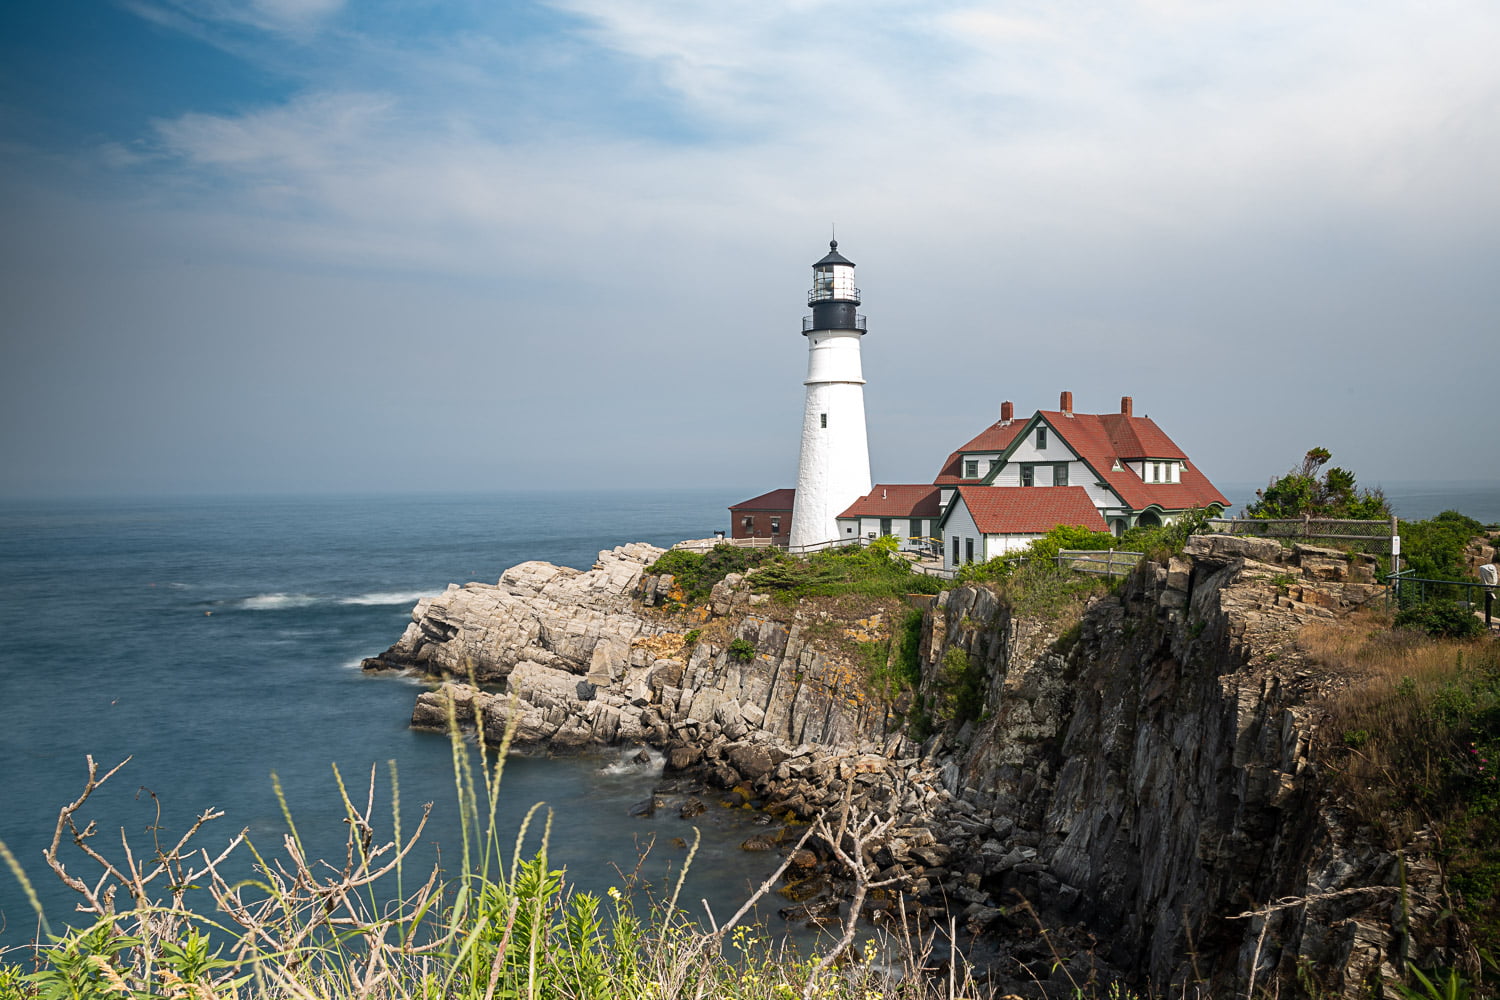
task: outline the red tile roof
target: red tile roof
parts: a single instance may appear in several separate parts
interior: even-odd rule
[[[1035,534],[1044,533],[1061,524],[1080,526],[1102,532],[1109,529],[1083,486],[1042,487],[1002,487],[967,485],[958,487],[957,491],[979,530],[986,534]]]
[[[772,491],[731,506],[727,509],[732,511],[745,510],[765,510],[788,511],[793,510],[795,489],[785,488]]]
[[[1040,415],[1078,456],[1090,465],[1110,488],[1132,509],[1139,510],[1155,504],[1167,511],[1203,507],[1213,504],[1228,506],[1228,501],[1194,466],[1187,465],[1182,469],[1179,483],[1147,483],[1125,464],[1116,472],[1115,463],[1147,458],[1186,461],[1187,455],[1148,417],[1135,417],[1122,414],[1074,414],[1070,417],[1061,411],[1039,411]]]
[[[937,518],[940,514],[940,491],[935,485],[919,484],[877,484],[869,494],[861,498],[837,517],[842,518],[871,517]]]
[[[951,485],[964,481],[962,474],[962,457],[964,453],[1001,453],[1008,447],[1027,422],[1026,418],[998,422],[987,428],[956,451],[950,453],[933,485]],[[988,470],[980,470],[982,475]]]

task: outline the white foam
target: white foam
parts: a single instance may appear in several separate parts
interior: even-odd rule
[[[600,768],[600,773],[613,776],[637,773],[644,771],[654,771],[660,768],[664,759],[662,755],[653,752],[648,748],[650,760],[644,763],[636,763],[633,758],[639,753],[639,748],[634,748],[621,755],[617,760]]]
[[[298,608],[310,606],[320,599],[314,595],[302,594],[272,593],[258,595],[245,599],[239,603],[241,608],[249,610],[279,610],[289,608]]]
[[[375,606],[380,605],[407,605],[414,604],[423,597],[429,596],[428,592],[373,592],[340,599],[338,603],[345,605]]]

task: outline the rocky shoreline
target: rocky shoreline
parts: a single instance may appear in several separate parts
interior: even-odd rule
[[[1369,557],[1254,539],[1199,535],[1165,565],[1146,562],[1115,595],[1098,600],[1071,629],[1019,618],[989,589],[956,587],[932,599],[922,624],[922,698],[939,696],[945,663],[957,651],[985,677],[984,713],[955,731],[940,730],[919,743],[905,734],[853,665],[815,641],[821,623],[769,604],[739,575],[724,579],[703,606],[666,612],[681,598],[673,579],[645,573],[663,550],[638,543],[603,552],[588,572],[524,562],[492,584],[468,583],[419,602],[404,636],[366,669],[412,669],[449,678],[416,701],[413,726],[479,728],[490,743],[510,729],[514,748],[553,752],[599,745],[650,745],[665,754],[665,791],[680,795],[684,813],[713,800],[752,804],[789,827],[846,808],[890,822],[869,853],[870,879],[890,886],[866,899],[867,916],[879,920],[890,910],[956,922],[997,949],[1020,983],[1061,986],[1068,971],[1105,970],[1160,984],[1234,984],[1311,972],[1332,994],[1355,994],[1372,977],[1395,978],[1391,893],[1375,891],[1251,920],[1236,916],[1264,900],[1392,885],[1404,862],[1412,913],[1439,912],[1443,886],[1420,843],[1397,858],[1345,827],[1310,758],[1317,725],[1309,705],[1326,685],[1298,657],[1295,637],[1307,622],[1334,620],[1380,595]],[[784,890],[788,920],[831,920],[851,884],[825,844],[812,843]],[[842,623],[878,635],[887,622]],[[781,849],[788,837],[771,832],[762,846]]]

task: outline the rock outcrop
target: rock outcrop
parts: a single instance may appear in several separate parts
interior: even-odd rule
[[[924,617],[918,706],[941,705],[958,661],[983,681],[983,710],[916,743],[851,664],[808,640],[809,623],[753,593],[752,580],[729,576],[702,607],[665,615],[660,606],[682,597],[673,579],[644,572],[662,550],[634,544],[603,553],[587,573],[530,562],[507,571],[497,584],[455,587],[418,605],[402,640],[367,667],[411,667],[451,678],[419,698],[412,722],[420,726],[474,725],[494,742],[511,726],[516,745],[557,749],[599,743],[649,743],[663,750],[668,768],[786,820],[806,820],[845,802],[897,821],[874,859],[908,899],[907,912],[948,913],[1046,981],[1061,947],[1164,990],[1193,984],[1228,991],[1274,982],[1290,996],[1314,983],[1328,995],[1363,996],[1368,983],[1396,978],[1401,960],[1443,965],[1442,879],[1420,839],[1398,853],[1381,849],[1345,817],[1313,757],[1321,679],[1299,659],[1296,636],[1307,623],[1332,621],[1383,594],[1368,557],[1253,538],[1200,536],[1164,565],[1149,562],[1069,628],[1021,617],[989,589],[959,587],[938,595]],[[1426,934],[1413,942],[1396,932],[1399,905]],[[1045,948],[1028,932],[1035,918],[1057,929]]]

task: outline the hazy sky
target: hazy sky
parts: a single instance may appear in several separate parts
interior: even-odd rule
[[[0,489],[6,494],[647,486],[793,486],[806,357],[799,321],[832,223],[864,289],[866,398],[874,475],[882,482],[930,481],[947,453],[995,419],[1005,398],[1027,413],[1072,389],[1079,411],[1112,411],[1128,393],[1216,480],[1264,479],[1321,444],[1366,481],[1500,477],[1500,7],[1489,0],[1183,0],[978,3],[890,0],[471,0],[8,0],[0,9]]]

